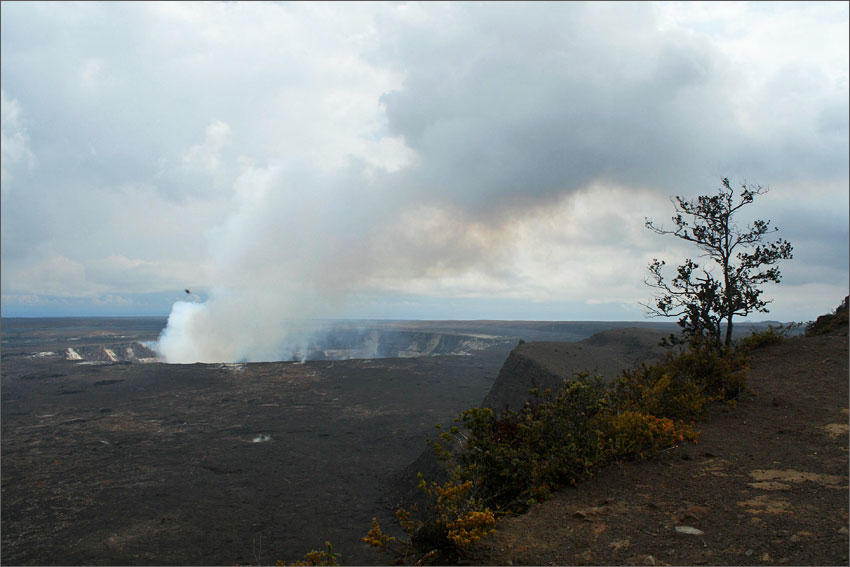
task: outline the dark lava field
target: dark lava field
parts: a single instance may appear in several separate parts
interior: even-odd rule
[[[125,344],[129,338],[152,340],[133,329],[67,329],[65,337],[54,329],[43,341],[29,335],[7,343],[5,320],[2,371],[2,558],[4,564],[131,564],[222,565],[291,562],[331,541],[346,563],[375,563],[381,559],[359,541],[376,515],[386,525],[393,521],[385,502],[398,471],[417,457],[435,423],[449,421],[460,411],[483,400],[508,351],[482,351],[469,355],[334,361],[179,365],[101,361],[77,361],[40,353],[64,354],[68,344],[78,353],[86,343]]]
[[[448,423],[464,409],[481,404],[518,337],[530,340],[578,340],[617,323],[425,322],[375,324],[381,331],[396,330],[434,335],[428,344],[463,344],[463,353],[387,358],[234,364],[167,364],[152,361],[150,347],[164,325],[165,319],[128,318],[120,319],[2,319],[2,560],[4,564],[109,564],[220,565],[292,563],[330,540],[346,564],[371,564],[387,560],[360,542],[374,516],[387,528],[395,525],[391,508],[402,470],[419,456],[436,423]],[[488,340],[457,340],[459,335]],[[395,349],[401,335],[393,334]]]

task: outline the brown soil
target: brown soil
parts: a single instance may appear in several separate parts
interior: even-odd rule
[[[848,339],[846,326],[840,332],[820,337],[799,337],[753,352],[748,390],[735,407],[715,406],[707,421],[698,424],[700,443],[676,447],[649,461],[613,464],[579,487],[561,490],[553,499],[531,509],[527,514],[501,521],[495,534],[481,542],[472,560],[475,564],[594,565],[683,565],[848,564]],[[681,528],[695,528],[697,534],[681,533]]]

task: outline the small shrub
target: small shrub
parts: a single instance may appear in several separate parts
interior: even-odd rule
[[[453,542],[457,548],[467,548],[480,539],[493,532],[493,527],[496,522],[495,514],[487,508],[483,511],[469,511],[457,517],[452,521],[445,524],[447,529],[447,538]]]
[[[615,384],[615,394],[620,411],[627,412],[668,416],[678,419],[694,419],[702,416],[713,398],[707,395],[705,384],[698,380],[694,380],[670,367],[642,365],[636,369],[625,370]]]
[[[429,483],[419,474],[419,487],[433,503],[426,520],[415,519],[413,513],[403,508],[396,511],[399,523],[408,536],[405,542],[383,533],[376,519],[372,520],[372,527],[362,541],[378,549],[401,557],[420,556],[422,562],[426,559],[446,562],[458,560],[471,545],[491,533],[496,522],[495,513],[484,505],[482,501],[474,496],[472,481],[459,482],[457,469],[454,477],[441,485],[434,482]]]
[[[695,443],[698,439],[698,434],[694,430],[693,424],[677,423],[668,418],[659,418],[652,415],[631,411],[626,411],[612,417],[607,423],[606,437],[610,450],[613,455],[625,457],[633,457],[644,459],[662,450],[687,440]]]
[[[713,345],[694,340],[685,351],[677,354],[669,351],[662,361],[651,365],[643,364],[636,368],[625,370],[614,384],[614,402],[619,411],[632,411],[679,420],[691,421],[703,417],[711,401],[733,399],[744,389],[749,368],[747,360],[742,354],[737,354],[728,349],[716,349]]]
[[[460,419],[464,427],[464,449],[456,458],[463,476],[473,481],[481,498],[487,503],[507,512],[521,512],[530,504],[548,497],[553,487],[575,484],[591,475],[605,457],[599,418],[606,405],[604,388],[599,380],[588,380],[586,376],[565,383],[554,395],[548,388],[542,393],[532,390],[537,397],[518,412],[507,411],[497,416],[490,408],[474,408],[463,413]]]
[[[338,566],[341,555],[333,552],[333,548],[330,542],[325,542],[326,548],[323,552],[314,550],[306,554],[303,559],[297,562],[289,564],[277,560],[277,566],[285,565],[302,566]]]
[[[795,323],[777,326],[769,325],[767,330],[758,332],[754,332],[748,337],[741,339],[738,344],[739,351],[746,353],[761,348],[776,344],[781,344],[787,337],[791,331],[797,328],[801,324]]]
[[[437,540],[432,542],[421,542],[446,548],[446,539],[457,551],[466,548],[489,532],[496,520],[493,513],[473,492],[473,481],[469,480],[461,481],[461,469],[457,469],[453,478],[440,485],[435,482],[428,483],[420,476],[420,488],[435,501],[435,520],[438,536]]]
[[[373,518],[369,532],[361,539],[364,543],[381,550],[385,550],[389,548],[391,544],[397,541],[396,537],[388,536],[383,533],[376,518]]]

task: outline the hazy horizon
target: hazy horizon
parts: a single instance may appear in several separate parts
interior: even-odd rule
[[[676,319],[651,318],[636,320],[598,319],[488,319],[478,318],[474,319],[456,318],[433,319],[429,318],[336,318],[334,319],[324,319],[306,320],[315,322],[330,323],[365,322],[432,322],[437,323],[446,322],[450,323],[455,322],[459,323],[468,322],[472,323],[479,322],[488,323],[492,322],[521,323],[613,323],[665,324],[677,325]],[[0,319],[142,319],[157,319],[167,323],[168,315],[0,315]],[[751,324],[780,323],[786,324],[800,321],[784,321],[768,318],[757,319],[747,318],[734,318],[733,323]],[[720,324],[725,327],[725,322]]]

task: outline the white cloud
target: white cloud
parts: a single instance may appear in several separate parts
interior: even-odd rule
[[[219,120],[215,120],[206,127],[205,134],[205,138],[203,143],[198,145],[192,146],[182,159],[184,165],[190,168],[197,169],[212,174],[216,173],[219,169],[221,165],[221,152],[227,143],[230,136],[231,130],[229,125]]]
[[[670,207],[666,198],[653,191],[637,191],[624,187],[598,184],[497,227],[465,222],[463,218],[436,208],[415,210],[409,218],[401,218],[381,256],[393,258],[402,256],[410,263],[398,262],[375,270],[370,285],[391,293],[414,293],[446,297],[498,297],[538,302],[553,301],[586,301],[594,303],[640,301],[650,292],[638,285],[645,277],[647,264],[660,253],[680,260],[690,251],[680,243],[659,241],[644,226],[644,219]]]
[[[10,285],[3,285],[4,290],[15,291],[26,290],[32,294],[79,296],[91,295],[93,290],[87,281],[85,267],[82,263],[66,257],[56,255],[23,267],[5,268],[4,272],[8,270],[12,273],[3,273],[3,279],[14,283]]]
[[[7,183],[11,178],[11,171],[20,164],[31,168],[34,164],[35,160],[30,147],[29,135],[25,126],[20,105],[18,101],[8,96],[4,90],[0,89],[0,139],[0,180],[3,186],[3,196],[6,194]]]
[[[102,80],[102,69],[103,65],[101,60],[97,59],[89,59],[83,63],[79,73],[81,85],[88,91],[96,91],[99,87]]]

